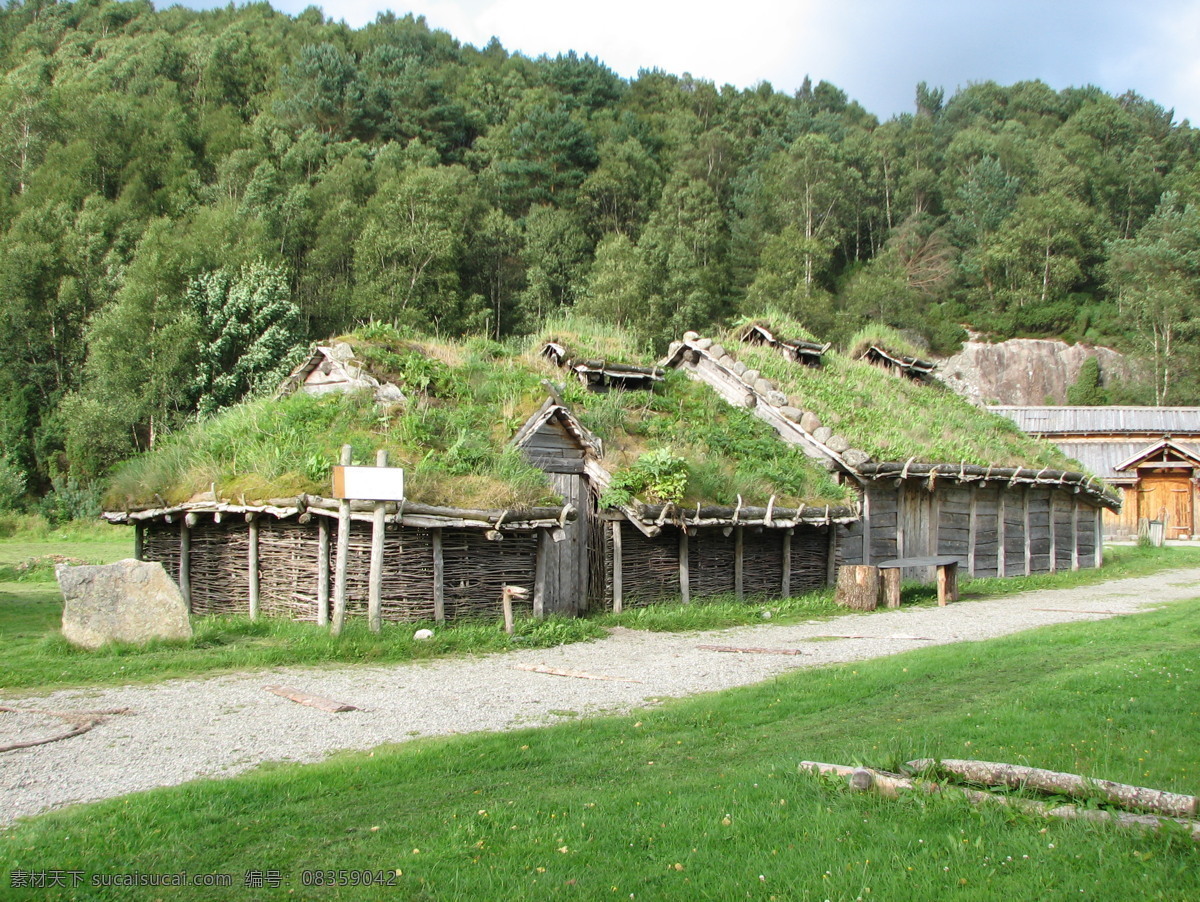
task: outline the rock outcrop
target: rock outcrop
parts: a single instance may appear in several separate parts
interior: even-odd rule
[[[93,649],[112,641],[140,643],[153,639],[186,639],[192,636],[188,607],[178,587],[168,576],[161,563],[126,559],[110,565],[57,566],[56,575],[64,597],[63,634],[71,644]]]
[[[1133,369],[1128,359],[1109,348],[1067,344],[1060,341],[1032,339],[1013,339],[997,343],[967,341],[961,352],[940,362],[933,376],[978,405],[1002,404],[1024,406],[1067,403],[1067,390],[1076,380],[1083,362],[1090,357],[1098,357],[1102,384],[1111,385],[1133,377]]]

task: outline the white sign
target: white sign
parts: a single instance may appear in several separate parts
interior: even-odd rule
[[[333,498],[340,499],[378,501],[400,501],[405,499],[404,488],[404,469],[391,467],[349,466],[334,466],[333,471]]]

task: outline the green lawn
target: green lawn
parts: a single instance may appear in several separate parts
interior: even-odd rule
[[[687,605],[663,604],[584,619],[551,618],[544,621],[518,617],[516,636],[504,635],[498,621],[470,621],[443,628],[433,624],[385,624],[381,634],[371,634],[361,620],[350,621],[340,640],[314,625],[281,620],[251,621],[244,617],[196,618],[194,638],[186,642],[156,642],[141,646],[113,644],[95,652],[72,648],[60,635],[62,601],[49,562],[19,576],[17,565],[56,554],[100,563],[131,555],[131,537],[126,530],[102,530],[93,535],[0,538],[0,638],[4,643],[4,669],[0,671],[0,694],[40,692],[63,687],[114,685],[214,673],[297,665],[376,664],[452,655],[549,646],[598,638],[611,626],[664,631],[717,628],[760,622],[767,610],[776,624],[846,613],[834,605],[830,589],[788,599],[745,603],[725,597]],[[1171,566],[1200,566],[1200,548],[1149,549],[1126,547],[1109,550],[1104,568],[1018,579],[965,580],[963,599],[1037,588],[1086,584],[1121,576],[1142,575]],[[935,604],[933,586],[907,586],[904,604]],[[435,638],[425,643],[412,640],[413,632],[424,625],[435,629]]]
[[[70,898],[72,893],[10,889],[10,871],[77,870],[84,876],[118,873],[225,873],[236,881],[227,897],[262,899],[772,899],[783,900],[1200,899],[1200,847],[1175,831],[1157,835],[1105,826],[1036,819],[1001,807],[979,808],[948,798],[915,797],[894,801],[850,793],[835,782],[796,773],[800,759],[889,766],[916,756],[965,757],[1023,763],[1183,792],[1200,792],[1200,681],[1195,664],[1200,646],[1200,600],[1149,613],[1094,623],[1055,626],[993,641],[920,650],[889,658],[796,673],[747,688],[674,702],[625,716],[580,721],[543,729],[422,741],[345,755],[311,766],[270,766],[229,781],[202,781],[41,816],[0,835],[1,882],[12,899]],[[73,897],[104,899],[209,899],[212,889],[106,889],[84,886]],[[395,874],[393,888],[306,887],[304,873],[335,869],[359,881],[363,870]],[[277,870],[281,887],[247,890],[246,874]]]

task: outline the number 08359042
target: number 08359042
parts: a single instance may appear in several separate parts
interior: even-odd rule
[[[397,872],[393,870],[341,869],[315,869],[302,871],[301,882],[303,886],[397,886]]]

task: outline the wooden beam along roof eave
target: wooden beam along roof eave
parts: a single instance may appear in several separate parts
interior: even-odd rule
[[[1079,491],[1095,499],[1098,503],[1115,511],[1121,508],[1121,500],[1098,478],[1080,472],[1016,467],[985,467],[976,465],[915,463],[911,461],[869,462],[857,468],[863,476],[876,480],[888,478],[923,478],[946,479],[961,483],[983,482],[998,482],[1064,487]]]
[[[924,375],[930,374],[937,367],[934,362],[915,357],[904,355],[896,356],[876,345],[872,345],[862,356],[867,357],[873,354],[883,359],[889,363],[897,366],[904,370],[918,372]]]
[[[761,526],[767,528],[786,529],[801,525],[849,524],[860,520],[858,509],[842,506],[814,505],[795,508],[778,508],[711,506],[689,506],[667,503],[640,506],[637,512],[642,521],[657,525],[668,524],[682,527],[735,526]]]
[[[446,507],[408,501],[404,502],[385,502],[385,514],[389,523],[419,527],[456,526],[460,527],[505,530],[525,530],[559,525],[577,519],[578,511],[571,505],[556,507],[535,507],[523,510],[486,510]],[[304,513],[335,517],[340,504],[338,500],[309,495],[288,500],[288,506],[272,503],[254,505],[232,504],[216,502],[198,502],[139,510],[103,512],[102,518],[113,524],[149,522],[179,515],[198,514],[264,514],[280,519],[289,519]],[[375,501],[351,501],[351,519],[370,521],[373,516]]]

